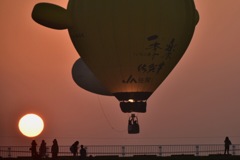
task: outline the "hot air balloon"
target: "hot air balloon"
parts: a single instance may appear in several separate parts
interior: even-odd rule
[[[122,112],[146,112],[146,102],[151,95],[166,78],[182,57],[190,43],[197,23],[199,19],[198,13],[195,7],[193,0],[133,0],[129,1],[123,0],[70,0],[66,9],[59,6],[47,3],[40,3],[35,6],[32,13],[32,18],[38,23],[51,28],[58,29],[68,29],[71,40],[80,56],[93,73],[106,89],[111,93],[119,100]]]

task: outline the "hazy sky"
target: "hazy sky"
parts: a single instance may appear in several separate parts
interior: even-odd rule
[[[164,82],[158,88],[149,99],[146,113],[137,114],[139,119],[140,127],[140,135],[127,135],[127,121],[130,114],[125,114],[120,111],[119,103],[115,97],[101,96],[86,91],[80,88],[74,83],[71,73],[72,66],[79,57],[71,42],[67,30],[55,30],[44,27],[34,22],[31,18],[32,7],[42,0],[26,0],[22,1],[10,0],[0,0],[0,15],[1,24],[0,55],[0,145],[29,145],[32,139],[24,137],[18,130],[17,125],[20,117],[27,113],[37,113],[45,120],[45,129],[39,137],[35,138],[39,143],[44,138],[49,146],[56,137],[61,145],[71,145],[75,140],[79,140],[81,144],[91,145],[98,144],[202,144],[211,143],[222,144],[225,136],[229,136],[233,143],[240,144],[240,96],[240,62],[239,44],[240,40],[240,22],[239,18],[240,12],[240,0],[194,0],[200,15],[200,19],[191,43],[182,59]],[[68,0],[45,0],[51,3],[66,7]]]

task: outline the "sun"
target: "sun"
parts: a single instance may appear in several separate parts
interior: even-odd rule
[[[24,135],[28,137],[35,137],[37,136],[43,131],[44,127],[44,123],[41,117],[35,114],[27,114],[23,116],[19,121],[18,125],[20,132]]]

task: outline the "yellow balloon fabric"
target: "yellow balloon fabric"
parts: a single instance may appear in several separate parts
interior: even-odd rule
[[[71,12],[72,25],[69,29],[69,34],[76,49],[84,61],[106,88],[112,93],[121,101],[132,99],[135,101],[146,101],[150,96],[168,75],[179,61],[185,52],[193,36],[194,30],[199,18],[193,0],[84,0],[78,1],[70,0],[68,6],[67,10]]]

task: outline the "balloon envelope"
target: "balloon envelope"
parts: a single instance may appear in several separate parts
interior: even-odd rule
[[[194,30],[199,18],[193,0],[133,0],[129,1],[115,0],[90,0],[73,1],[69,1],[68,8],[72,13],[72,26],[69,30],[69,34],[76,49],[88,66],[109,91],[115,95],[119,101],[126,101],[130,99],[134,101],[146,101],[150,96],[169,74],[181,58],[186,50],[192,38]]]
[[[73,79],[77,85],[84,89],[93,93],[104,95],[109,95],[107,96],[113,95],[105,89],[101,84],[99,81],[91,71],[88,67],[83,61],[80,57],[74,64],[72,68],[72,75]]]
[[[76,49],[86,64],[101,83],[111,93],[119,100],[122,111],[127,112],[136,111],[145,112],[146,108],[146,101],[173,69],[182,57],[191,41],[195,27],[199,19],[198,13],[195,7],[193,0],[69,0],[67,10],[55,5],[44,3],[36,5],[33,11],[32,16],[35,21],[43,25],[51,28],[60,29],[68,28],[71,39]],[[99,85],[94,86],[95,81],[85,85],[86,80],[76,80],[80,86],[92,92],[97,93],[104,94],[102,89],[96,89]],[[85,71],[82,70],[78,73],[74,71],[73,75],[80,74],[86,75]],[[53,16],[48,16],[50,12]]]

